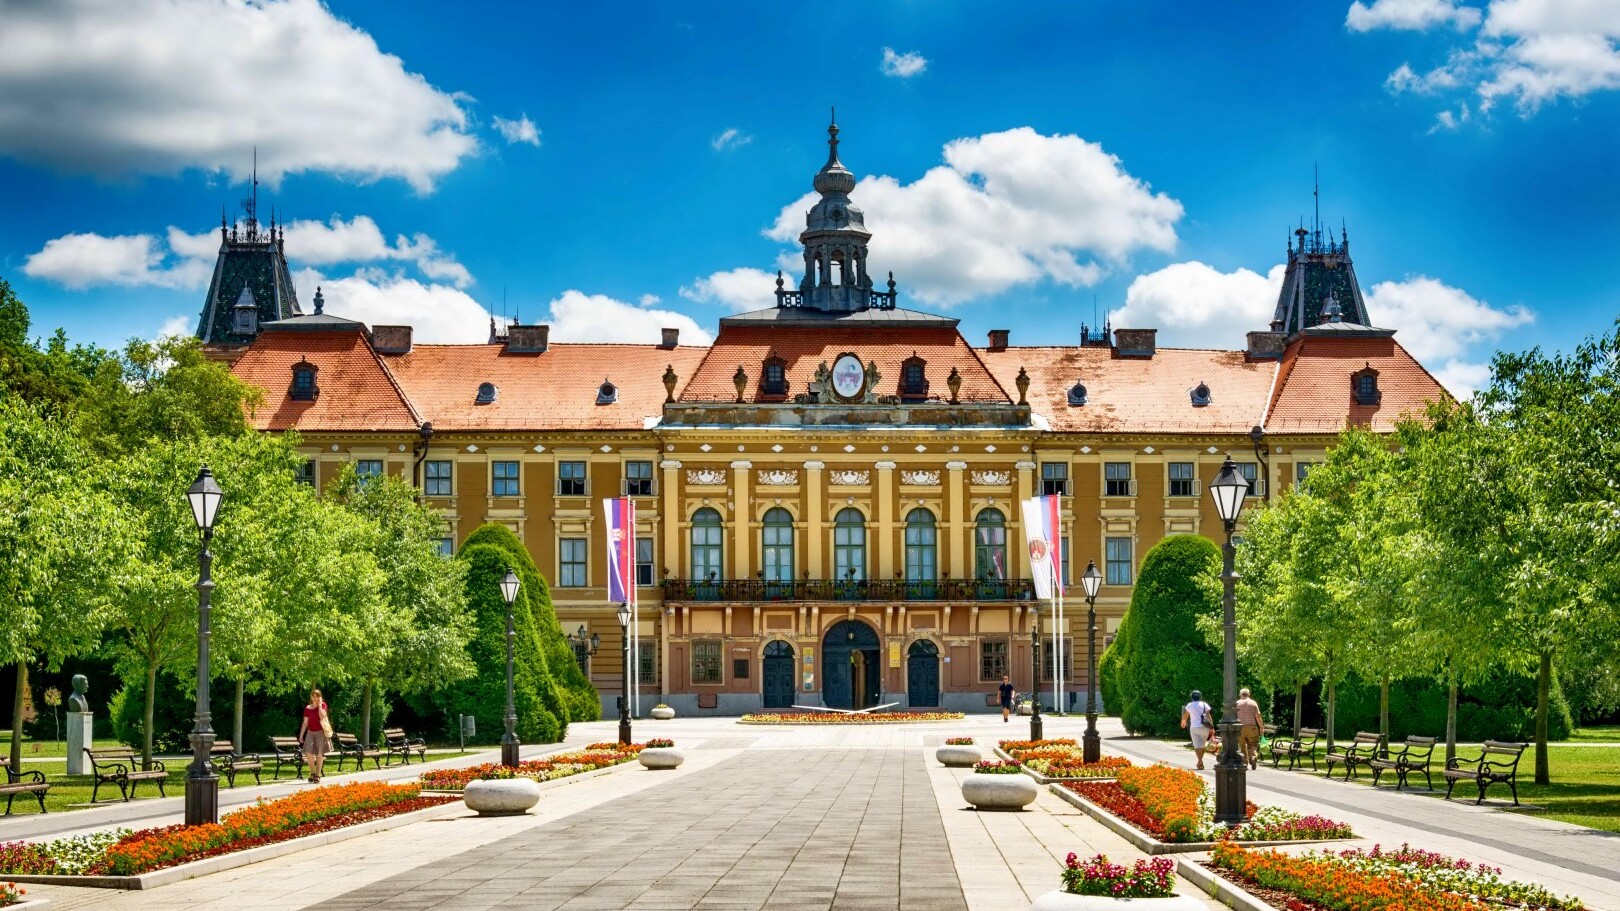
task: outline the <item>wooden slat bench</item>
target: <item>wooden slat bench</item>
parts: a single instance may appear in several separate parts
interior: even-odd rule
[[[363,768],[363,762],[367,759],[372,759],[375,768],[380,768],[383,760],[391,758],[387,750],[374,747],[366,749],[355,734],[336,733],[333,738],[335,750],[338,755],[338,772],[342,771],[344,761],[350,758],[354,759],[357,771]]]
[[[1421,771],[1425,776],[1427,789],[1433,790],[1430,768],[1434,749],[1438,741],[1436,737],[1410,736],[1398,748],[1392,747],[1385,756],[1375,758],[1367,764],[1373,769],[1373,786],[1377,787],[1382,774],[1386,772],[1393,772],[1397,778],[1397,791],[1402,790],[1408,784],[1408,775]]]
[[[391,756],[400,756],[405,764],[409,765],[411,753],[415,752],[421,762],[425,763],[426,744],[425,739],[418,737],[409,737],[403,728],[393,728],[383,730],[384,746]]]
[[[1348,746],[1341,744],[1326,754],[1327,776],[1331,777],[1335,765],[1343,765],[1345,769],[1344,781],[1357,775],[1358,768],[1365,766],[1378,757],[1383,741],[1382,734],[1375,732],[1358,732]]]
[[[5,795],[7,804],[5,815],[10,816],[16,796],[30,794],[37,799],[41,813],[46,813],[45,797],[51,785],[47,782],[43,773],[37,770],[14,771],[9,765],[5,765],[6,781],[0,788],[0,794]]]
[[[273,779],[279,779],[282,770],[287,766],[292,766],[295,771],[295,778],[302,778],[305,759],[299,738],[291,736],[269,736],[276,765],[273,775]]]
[[[161,796],[166,797],[165,786],[168,772],[160,760],[152,760],[152,768],[144,770],[137,768],[137,756],[133,749],[107,748],[96,749],[85,748],[86,755],[91,764],[94,781],[91,804],[97,802],[100,784],[107,783],[117,786],[126,803],[134,797],[137,785],[143,781],[152,781],[157,784]]]
[[[257,754],[238,754],[232,741],[216,741],[211,750],[211,761],[216,773],[225,776],[230,787],[235,788],[235,778],[237,774],[251,772],[255,779],[255,784],[262,784],[263,759]]]
[[[1489,785],[1493,783],[1506,783],[1511,787],[1514,806],[1519,806],[1516,783],[1517,767],[1528,744],[1496,741],[1485,741],[1479,755],[1474,757],[1456,757],[1449,761],[1442,773],[1448,784],[1446,799],[1451,798],[1453,788],[1460,781],[1474,781],[1478,788],[1478,798],[1476,804],[1482,803]]]
[[[1283,758],[1288,760],[1290,770],[1295,769],[1305,759],[1309,758],[1313,771],[1317,768],[1315,750],[1322,733],[1320,729],[1301,728],[1294,737],[1279,736],[1273,739],[1270,751],[1274,768],[1278,768]]]

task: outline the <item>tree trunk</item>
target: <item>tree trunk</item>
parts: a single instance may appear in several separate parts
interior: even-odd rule
[[[1448,695],[1445,736],[1446,743],[1445,750],[1445,755],[1448,765],[1456,757],[1457,716],[1460,685],[1454,678],[1448,685]]]
[[[369,678],[364,684],[361,711],[361,741],[368,750],[371,746],[371,718],[374,684]]]
[[[1391,682],[1389,673],[1384,673],[1380,682],[1380,702],[1379,715],[1380,733],[1383,739],[1380,749],[1381,754],[1387,756],[1390,739],[1389,709]]]
[[[239,677],[236,681],[234,700],[233,734],[232,743],[237,754],[243,752],[243,719],[244,705],[245,677]]]
[[[1336,707],[1336,685],[1331,676],[1328,677],[1327,684],[1326,734],[1327,752],[1333,752],[1335,741]]]
[[[150,662],[147,669],[144,708],[143,740],[142,749],[142,766],[143,770],[151,768],[157,666],[155,662]]]
[[[1550,779],[1548,738],[1549,728],[1549,703],[1552,666],[1552,650],[1545,650],[1541,652],[1537,686],[1537,712],[1535,729],[1536,745],[1536,760],[1535,783],[1539,785],[1549,785]]]
[[[1295,691],[1294,708],[1293,731],[1296,737],[1302,724],[1303,698],[1306,682],[1300,682],[1297,686]]]
[[[8,764],[14,770],[21,772],[24,696],[27,685],[27,663],[19,660],[16,665],[16,687],[14,695],[11,737]]]

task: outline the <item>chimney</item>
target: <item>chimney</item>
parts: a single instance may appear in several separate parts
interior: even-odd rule
[[[1251,360],[1280,359],[1286,347],[1286,335],[1279,331],[1249,331],[1247,335],[1247,342],[1245,352],[1246,357]]]
[[[372,328],[372,343],[375,350],[379,353],[392,355],[405,354],[411,352],[413,328],[408,325],[379,325]]]
[[[550,325],[540,324],[524,326],[515,323],[507,326],[506,349],[508,353],[543,354],[548,348]]]
[[[1010,330],[1004,329],[993,329],[988,332],[988,343],[987,350],[994,352],[1005,351],[1008,347],[1009,342]]]
[[[1156,349],[1156,329],[1116,329],[1114,333],[1116,354],[1125,357],[1137,357],[1150,358],[1154,356]]]
[[[678,347],[680,331],[678,327],[665,327],[661,329],[662,335],[662,339],[659,347],[665,349],[673,349]]]

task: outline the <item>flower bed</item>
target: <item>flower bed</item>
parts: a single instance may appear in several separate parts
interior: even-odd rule
[[[938,722],[960,720],[966,716],[960,712],[891,712],[877,713],[802,712],[798,713],[757,713],[745,714],[739,719],[739,723],[768,725],[817,724],[877,724]]]
[[[1174,894],[1175,863],[1169,859],[1137,860],[1131,868],[1110,863],[1106,855],[1097,855],[1082,862],[1075,853],[1069,853],[1062,874],[1063,891],[1073,894],[1127,899],[1167,897]]]
[[[1014,754],[1018,751],[1025,750],[1067,746],[1072,747],[1078,744],[1073,738],[1049,738],[1038,740],[1005,740],[999,741],[999,745],[1002,749],[1010,754]]]
[[[663,749],[672,748],[676,745],[672,739],[664,738],[655,738],[648,741],[642,746],[649,749]]]
[[[999,774],[1012,775],[1021,773],[1021,768],[1017,762],[1009,761],[988,760],[976,763],[973,767],[974,773],[987,774]]]
[[[1247,822],[1233,829],[1214,821],[1213,799],[1199,776],[1186,770],[1155,766],[1120,769],[1115,782],[1075,782],[1062,785],[1131,825],[1166,843],[1190,843],[1224,841],[1255,842],[1354,838],[1351,826],[1319,816],[1298,814],[1276,807],[1257,808],[1252,802],[1247,804]]]
[[[396,786],[383,783],[355,783],[310,789],[278,800],[259,802],[226,815],[219,824],[181,825],[112,833],[38,844],[19,842],[0,845],[0,872],[22,875],[137,875],[177,864],[238,851],[422,809],[455,800],[448,797],[422,797],[418,785]]]
[[[419,779],[422,787],[434,790],[455,791],[464,790],[468,783],[475,780],[496,780],[522,777],[540,781],[548,781],[616,765],[635,759],[646,744],[623,745],[607,742],[591,744],[581,751],[559,753],[543,759],[522,761],[514,769],[495,763],[451,769],[441,769],[424,772]]]
[[[1538,885],[1501,879],[1500,869],[1404,846],[1396,851],[1354,849],[1340,852],[1312,852],[1294,855],[1224,843],[1217,845],[1207,866],[1223,877],[1262,894],[1273,903],[1289,908],[1318,908],[1330,911],[1490,911],[1504,906],[1579,911],[1585,907],[1578,898],[1559,896]]]
[[[10,882],[0,882],[0,908],[15,904],[20,903],[26,894],[26,890],[21,888]]]
[[[1119,770],[1131,767],[1132,763],[1124,757],[1110,756],[1100,757],[1096,763],[1085,763],[1083,751],[1072,738],[1031,741],[1006,740],[999,743],[1002,750],[1025,767],[1048,778],[1114,778]]]
[[[974,744],[974,739],[971,737],[951,737],[945,739],[944,744],[948,746],[970,746]]]

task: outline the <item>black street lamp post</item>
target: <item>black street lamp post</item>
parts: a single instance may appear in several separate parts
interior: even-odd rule
[[[1035,742],[1043,739],[1043,721],[1041,713],[1040,689],[1041,681],[1040,628],[1041,611],[1039,603],[1032,603],[1033,620],[1031,629],[1032,645],[1032,671],[1033,685],[1031,695],[1030,739]]]
[[[1087,714],[1087,726],[1083,738],[1083,762],[1096,764],[1100,759],[1100,737],[1096,725],[1097,716],[1096,699],[1098,680],[1096,654],[1096,639],[1097,633],[1095,603],[1102,579],[1093,559],[1082,576],[1082,581],[1088,608],[1088,649]]]
[[[184,821],[186,825],[217,823],[219,816],[219,795],[218,780],[210,761],[215,735],[211,727],[210,686],[210,597],[214,584],[211,578],[211,554],[209,550],[215,517],[223,496],[209,469],[204,465],[186,495],[197,527],[201,534],[199,565],[198,657],[197,662],[195,722],[190,739],[194,751],[185,784]]]
[[[627,745],[632,743],[631,721],[629,715],[629,697],[631,676],[630,657],[630,622],[631,614],[628,602],[620,604],[616,615],[622,630],[622,682],[621,693],[618,699],[619,716],[618,737],[619,743]]]
[[[519,765],[519,742],[516,732],[516,717],[514,691],[514,645],[515,633],[513,607],[521,582],[510,568],[499,583],[502,596],[506,606],[506,705],[504,717],[504,731],[501,743],[501,762],[504,767],[515,768]]]
[[[1239,472],[1235,463],[1228,456],[1210,488],[1211,495],[1224,526],[1225,538],[1223,549],[1223,702],[1220,729],[1220,751],[1215,768],[1215,822],[1236,827],[1244,822],[1246,805],[1246,767],[1239,750],[1239,728],[1236,711],[1237,685],[1236,679],[1235,550],[1233,539],[1237,521],[1251,488],[1249,483]]]
[[[567,638],[578,654],[584,655],[586,659],[594,657],[600,645],[600,634],[587,634],[586,626],[580,625],[576,633],[568,634]],[[581,671],[588,673],[588,666],[582,666]]]

